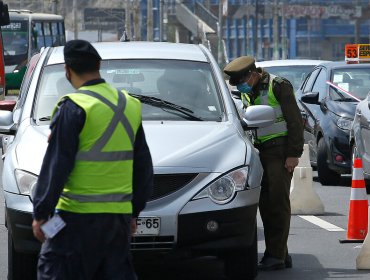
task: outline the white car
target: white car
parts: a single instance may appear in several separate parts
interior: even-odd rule
[[[274,60],[262,61],[256,62],[256,67],[260,67],[266,69],[266,71],[272,74],[288,79],[292,84],[295,91],[298,89],[301,83],[305,78],[307,74],[311,72],[311,71],[315,66],[328,61],[322,60],[298,59],[284,59],[280,60]]]
[[[168,255],[179,252],[200,255],[212,255],[220,257],[225,261],[225,271],[229,279],[254,279],[257,273],[257,234],[256,217],[263,171],[258,152],[253,146],[245,130],[273,124],[275,117],[272,107],[260,105],[248,108],[243,115],[239,116],[220,69],[208,49],[201,45],[140,42],[94,43],[102,59],[100,74],[106,81],[119,89],[124,89],[142,102],[143,125],[153,161],[155,174],[153,195],[138,220],[138,232],[132,239],[132,251],[138,255],[141,251],[146,255],[153,253]],[[0,110],[0,133],[5,133],[3,148],[6,152],[2,177],[9,251],[8,279],[28,279],[35,268],[34,261],[41,245],[32,235],[32,190],[36,183],[47,144],[51,112],[60,96],[75,91],[65,78],[63,52],[63,47],[45,48],[38,60],[31,77],[23,83],[16,109],[12,112]]]

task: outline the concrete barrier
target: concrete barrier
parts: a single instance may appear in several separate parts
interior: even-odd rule
[[[308,144],[305,144],[303,153],[299,161],[298,166],[294,169],[293,176],[291,183],[290,193],[291,209],[291,214],[296,215],[319,215],[325,213],[325,209],[323,204],[320,198],[316,193],[313,187],[313,181],[312,168],[310,164]]]
[[[369,234],[368,234],[367,234],[364,241],[359,254],[356,259],[356,268],[360,270],[361,269],[370,269],[370,239]],[[370,207],[368,210],[368,233],[370,232]]]

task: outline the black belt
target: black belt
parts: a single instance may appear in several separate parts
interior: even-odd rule
[[[254,143],[254,146],[258,149],[260,150],[272,148],[278,146],[282,146],[287,144],[287,137],[283,136],[284,137],[277,137],[266,141],[262,143]]]

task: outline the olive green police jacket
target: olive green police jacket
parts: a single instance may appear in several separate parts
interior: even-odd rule
[[[293,88],[290,82],[283,78],[279,77],[274,80],[273,87],[273,92],[276,98],[279,103],[285,120],[287,124],[287,128],[288,132],[287,138],[286,157],[299,157],[302,155],[304,142],[303,131],[303,123],[301,114],[297,104]],[[253,87],[253,96],[252,94],[251,99],[252,105],[255,98],[260,94],[260,90],[264,90],[268,89],[269,83],[269,78],[270,74],[261,68],[256,69],[262,74],[262,78],[260,80],[258,84]]]

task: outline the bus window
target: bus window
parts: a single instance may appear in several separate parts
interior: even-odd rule
[[[35,40],[34,40],[36,43],[35,50],[38,51],[43,47],[45,47],[44,36],[43,31],[43,27],[41,22],[35,22],[34,25],[33,32],[34,32],[33,36],[35,36]]]
[[[52,46],[57,46],[61,45],[59,38],[60,40],[58,29],[58,24],[57,22],[53,22],[51,23],[52,39]]]
[[[32,55],[40,51],[42,47],[46,47],[60,45],[64,45],[65,43],[64,18],[59,15],[34,13],[21,10],[13,10],[9,12],[10,20],[10,24],[2,28],[4,43],[4,50],[6,89],[9,93],[9,90],[19,90],[25,71],[27,63]]]
[[[66,41],[65,37],[65,33],[64,22],[58,22],[58,32],[60,33],[58,33],[60,37],[60,40],[62,44],[63,46],[65,41]]]
[[[45,42],[45,46],[52,46],[52,41],[53,43],[51,34],[50,23],[48,22],[44,22],[43,25],[44,34]]]

